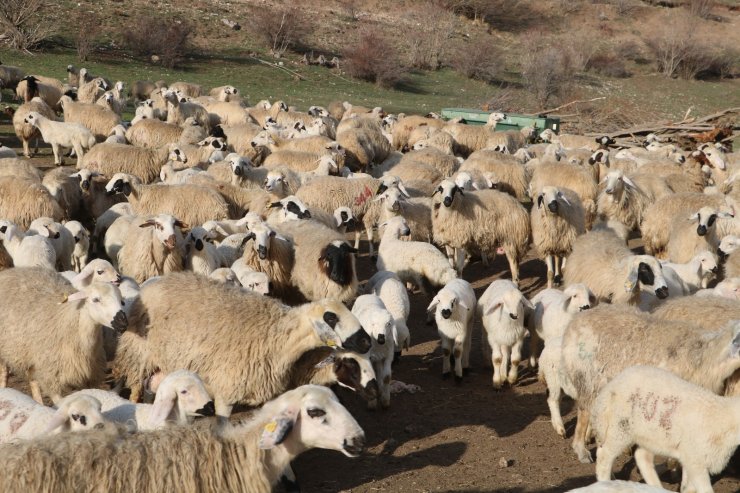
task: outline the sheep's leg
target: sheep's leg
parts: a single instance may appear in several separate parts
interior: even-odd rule
[[[497,389],[501,388],[502,384],[502,374],[501,370],[504,361],[504,357],[501,345],[497,344],[492,344],[492,361],[494,373],[493,376],[493,386]]]
[[[659,487],[662,487],[661,483],[654,466],[654,454],[639,446],[634,453],[634,458],[638,468],[643,478],[648,485]],[[598,452],[597,454],[597,465],[598,463]]]
[[[547,269],[547,288],[554,288],[555,262],[555,255],[545,255],[545,261]]]
[[[453,354],[455,358],[455,379],[459,384],[462,380],[463,374],[463,361],[464,345],[464,341],[456,339],[454,345]]]
[[[359,230],[355,232],[355,239],[354,248],[359,250],[361,235],[362,234],[361,230]]]
[[[26,158],[30,158],[31,156],[29,140],[28,140],[24,138],[22,139],[23,149],[23,153]]]
[[[422,295],[426,296],[428,293],[425,286],[424,277],[417,273],[413,274],[414,280],[416,284]]]
[[[463,372],[469,368],[470,353],[472,345],[472,334],[467,334],[464,341],[463,345],[463,349],[462,362]]]
[[[390,385],[392,374],[391,363],[392,365],[392,358],[388,358],[383,361],[381,372],[382,378],[379,379],[380,385],[380,396],[381,406],[385,409],[390,407],[391,392],[390,391]]]
[[[593,461],[592,457],[586,446],[586,439],[590,418],[590,412],[591,411],[579,408],[577,412],[577,422],[574,434],[572,446],[573,449],[582,463],[592,463]]]
[[[369,245],[369,256],[372,257],[374,256],[374,248],[373,237],[374,239],[373,232],[373,228],[374,227],[370,226],[366,228],[366,233]]]
[[[130,384],[130,391],[131,391],[129,399],[132,402],[141,402],[143,391],[143,387],[140,380],[138,382]]]
[[[508,377],[508,381],[510,385],[514,385],[518,377],[518,366],[521,360],[521,351],[523,344],[523,340],[518,340],[511,349],[511,366],[509,370]]]
[[[612,478],[612,471],[614,462],[619,454],[621,453],[621,450],[615,450],[615,448],[610,446],[601,446],[597,448],[596,473],[597,481],[610,481]]]
[[[687,463],[688,464],[682,464],[683,469],[685,470],[686,488],[684,488],[684,482],[682,482],[681,489],[682,493],[690,491],[692,485],[696,493],[713,493],[713,490],[709,474],[707,470],[704,466]]]
[[[538,358],[537,355],[537,351],[539,347],[539,343],[541,340],[539,336],[534,328],[529,329],[530,334],[529,343],[530,356],[529,361],[530,368],[536,367]]]
[[[381,367],[377,361],[372,361],[371,365],[376,375],[376,379],[378,383],[378,393],[375,398],[368,400],[367,405],[367,409],[373,411],[377,410],[379,405],[379,397],[383,392],[383,379],[381,373]]]
[[[547,373],[547,366],[543,366],[540,370],[544,377],[548,390],[547,403],[551,416],[551,422],[554,429],[559,436],[565,438],[566,433],[559,407],[562,393],[560,383],[556,377]]]
[[[8,367],[4,363],[0,362],[0,388],[3,388],[7,387],[8,373]]]
[[[449,378],[451,372],[450,355],[451,355],[452,343],[454,342],[443,335],[441,337],[441,345],[443,353],[443,365],[442,374],[443,378]]]
[[[562,282],[562,273],[561,271],[563,263],[563,258],[559,256],[554,256],[554,271],[555,269],[554,281],[555,285],[560,286]]]
[[[30,380],[30,387],[32,396],[34,400],[43,405],[43,398],[41,392],[40,386],[36,380]]]
[[[39,150],[39,137],[37,136],[35,140],[34,150],[34,154],[38,154]]]
[[[463,249],[455,249],[454,260],[454,267],[460,277],[462,277],[462,273],[467,263],[467,252]]]
[[[63,164],[63,160],[61,156],[60,157],[60,152],[61,150],[59,145],[57,144],[52,144],[52,149],[54,157],[54,165],[59,166]]]
[[[233,407],[234,406],[225,401],[223,397],[219,396],[215,396],[214,402],[215,406],[216,416],[218,416],[220,420],[227,420],[231,414]]]
[[[81,166],[81,162],[84,152],[82,148],[78,143],[74,148],[75,151],[77,156],[77,168],[79,169]]]
[[[518,287],[519,281],[519,267],[517,259],[515,258],[511,248],[506,248],[506,255],[512,275],[512,280]]]
[[[451,247],[445,244],[444,249],[445,249],[445,253],[451,266],[451,267],[455,268],[456,264],[455,258],[456,256],[456,250]]]

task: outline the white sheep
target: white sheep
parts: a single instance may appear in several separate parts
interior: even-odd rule
[[[66,431],[74,431],[91,430],[105,421],[101,413],[101,403],[96,399],[89,396],[68,396],[60,401],[57,409],[44,406],[25,394],[11,388],[0,388],[0,408],[4,411],[0,416],[0,443],[16,442]]]
[[[388,271],[379,271],[370,278],[367,283],[366,289],[379,297],[394,318],[394,331],[393,335],[395,347],[395,354],[394,359],[398,359],[403,349],[409,350],[410,344],[410,332],[408,328],[407,321],[410,311],[410,303],[409,296],[404,284],[396,274]]]
[[[223,268],[219,268],[213,271],[209,276],[209,278],[221,283],[231,285],[238,287],[242,286],[236,274],[231,268],[225,267]]]
[[[653,464],[654,456],[658,455],[677,459],[683,468],[681,491],[713,492],[710,475],[719,473],[725,468],[740,443],[740,398],[719,396],[664,369],[645,366],[633,366],[621,372],[599,392],[593,407],[593,429],[598,443],[596,470],[597,480],[611,480],[613,463],[624,450],[633,445],[638,447],[634,454],[637,465],[647,484],[660,487],[661,483]],[[728,358],[737,358],[740,351],[740,337],[735,337]]]
[[[0,286],[25,286],[25,289],[8,289],[0,299],[0,328],[4,336],[0,340],[0,387],[7,385],[7,369],[28,379],[33,397],[38,402],[42,402],[42,389],[57,404],[65,392],[100,382],[105,373],[101,326],[109,326],[116,330],[125,330],[128,321],[122,309],[121,291],[110,283],[95,282],[84,290],[76,292],[64,277],[47,269],[33,268],[14,268],[0,271]]]
[[[672,262],[679,263],[687,262],[696,254],[704,250],[716,251],[720,241],[718,229],[718,218],[733,218],[734,214],[712,207],[705,207],[701,208],[696,212],[687,217],[677,216],[670,224],[670,232],[666,252],[668,257]]]
[[[190,230],[185,238],[187,254],[186,259],[186,268],[196,273],[207,276],[222,265],[221,259],[217,248],[212,242],[213,238],[213,234],[201,227],[195,227]]]
[[[74,240],[74,247],[71,258],[72,268],[74,271],[79,273],[87,263],[88,254],[90,245],[90,239],[88,230],[78,221],[68,221],[62,226],[70,232]]]
[[[410,229],[405,219],[401,216],[397,216],[384,223],[385,231],[381,239],[376,266],[379,271],[387,270],[396,274],[402,281],[414,283],[422,292],[426,293],[425,280],[434,286],[443,286],[457,277],[456,271],[452,269],[444,254],[438,250],[435,246],[425,242],[401,241],[399,237],[410,235]]]
[[[214,416],[215,408],[202,380],[195,373],[185,370],[179,370],[166,375],[157,386],[154,404],[137,404],[122,398],[113,392],[96,389],[88,389],[77,391],[69,396],[90,396],[100,402],[102,415],[108,421],[133,424],[137,430],[141,431],[158,429],[169,423],[183,425],[192,423],[195,416]]]
[[[372,345],[370,350],[367,354],[373,364],[379,388],[380,404],[383,408],[388,408],[390,404],[390,385],[392,373],[391,367],[394,357],[394,345],[393,341],[394,325],[394,319],[380,298],[373,294],[367,294],[358,297],[353,305],[352,312],[372,338]],[[372,400],[367,404],[370,409],[377,409],[377,400]]]
[[[469,360],[472,341],[473,317],[476,311],[476,300],[474,291],[469,283],[461,279],[452,279],[435,295],[427,309],[428,314],[433,312],[440,340],[443,356],[442,376],[447,379],[451,374],[451,364],[450,359],[454,357],[454,373],[455,379],[459,384],[462,380],[463,373],[469,366]]]
[[[718,265],[716,256],[709,251],[704,250],[698,253],[687,262],[681,264],[661,261],[664,270],[668,268],[673,270],[685,284],[688,290],[682,294],[686,295],[693,293],[700,289],[705,289],[712,280],[716,277],[718,270]]]
[[[609,481],[599,481],[589,486],[568,490],[568,493],[667,493],[669,490],[648,485],[647,484],[621,480],[613,480]]]
[[[34,111],[29,113],[25,118],[24,122],[33,125],[39,129],[43,140],[51,145],[54,156],[54,165],[61,165],[63,162],[61,151],[64,149],[73,149],[77,157],[77,165],[80,166],[85,152],[89,150],[95,145],[96,141],[94,135],[85,127],[78,123],[60,122],[54,121]]]
[[[597,213],[602,220],[616,220],[623,223],[630,231],[637,230],[641,224],[644,211],[652,201],[648,195],[620,170],[614,170],[606,174],[602,181],[603,187],[597,198]]]
[[[733,278],[728,278],[718,283],[714,288],[708,289],[702,289],[696,292],[696,296],[717,296],[740,301],[740,277],[731,277]]]
[[[521,351],[526,333],[525,325],[526,317],[531,315],[534,307],[530,301],[526,299],[513,282],[508,280],[499,280],[491,283],[479,300],[477,311],[478,316],[486,333],[482,340],[485,356],[491,355],[493,370],[493,388],[501,388],[505,374],[510,385],[516,382],[518,375],[518,366],[521,360]],[[509,368],[509,359],[512,365]]]
[[[39,235],[27,235],[16,225],[8,221],[0,220],[0,240],[12,259],[14,267],[41,267],[53,270],[56,268],[56,252],[53,246],[47,237]]]
[[[49,239],[56,253],[56,265],[58,269],[62,271],[71,270],[72,266],[72,257],[75,246],[75,241],[72,233],[61,224],[48,217],[39,217],[30,224],[26,235],[38,234]]]

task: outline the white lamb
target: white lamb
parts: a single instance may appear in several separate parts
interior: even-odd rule
[[[526,310],[533,311],[534,307],[530,301],[526,299],[513,282],[508,280],[498,280],[491,283],[479,300],[477,312],[487,336],[482,338],[484,352],[491,355],[494,372],[493,379],[494,388],[501,388],[503,381],[503,375],[507,375],[508,382],[513,385],[518,377],[518,366],[521,360],[521,351],[526,333],[525,324]],[[511,366],[509,369],[509,358],[511,358]]]
[[[661,262],[665,274],[666,267],[671,268],[680,278],[688,288],[688,292],[684,292],[685,295],[693,293],[702,288],[706,288],[711,281],[715,278],[718,271],[718,265],[716,256],[712,253],[706,250],[697,254],[688,262],[683,264],[667,262]],[[673,294],[672,290],[669,285],[669,291]]]
[[[218,249],[211,241],[214,237],[213,234],[201,227],[194,227],[185,237],[187,254],[186,263],[186,268],[196,273],[208,276],[215,270],[219,268],[222,264]]]
[[[351,312],[360,322],[372,339],[372,346],[367,355],[372,363],[376,376],[379,388],[380,405],[384,408],[390,407],[390,385],[392,372],[391,367],[394,356],[394,346],[393,342],[394,322],[393,317],[379,297],[373,294],[361,295],[356,299]],[[368,404],[368,409],[377,409],[377,399],[369,399]]]
[[[404,348],[408,350],[410,346],[410,332],[407,325],[407,321],[410,311],[410,303],[408,293],[403,283],[398,276],[391,272],[387,271],[379,271],[367,281],[366,289],[379,297],[394,318],[394,331],[393,335],[395,347],[395,353],[394,360],[398,359],[401,353]]]
[[[214,403],[207,391],[205,385],[196,373],[185,370],[179,370],[167,375],[158,386],[153,404],[137,404],[122,398],[113,392],[97,389],[86,389],[75,392],[70,396],[89,396],[99,401],[102,406],[101,410],[105,419],[115,422],[135,424],[137,430],[153,430],[166,426],[169,422],[181,425],[190,424],[196,416],[213,416],[215,412]]]
[[[56,253],[56,267],[61,271],[72,270],[72,257],[75,246],[74,235],[61,224],[48,217],[41,217],[32,221],[26,234],[29,235],[36,234],[48,238]]]
[[[386,270],[394,273],[405,282],[412,282],[418,286],[422,293],[426,294],[425,280],[435,286],[443,286],[457,277],[457,273],[450,265],[445,255],[430,243],[415,241],[404,242],[400,240],[400,236],[408,236],[411,232],[405,219],[401,216],[397,216],[382,224],[386,229],[381,239],[376,266],[379,271]]]
[[[14,267],[43,267],[55,270],[56,264],[56,253],[53,246],[47,237],[36,235],[26,235],[17,225],[5,220],[0,220],[0,240],[12,259]]]
[[[455,379],[458,383],[462,381],[463,371],[469,367],[469,357],[472,340],[473,316],[476,309],[476,298],[472,287],[468,282],[461,279],[452,279],[439,291],[427,308],[427,312],[433,312],[440,337],[443,354],[443,365],[442,372],[443,378],[449,378],[451,371],[450,357],[454,357]]]
[[[72,236],[74,240],[74,247],[71,258],[72,268],[75,272],[81,272],[82,268],[86,265],[89,251],[90,241],[89,231],[78,221],[67,221],[63,226]]]
[[[81,161],[85,151],[89,150],[96,142],[95,138],[91,131],[81,124],[77,123],[61,122],[53,121],[36,112],[31,112],[25,117],[24,122],[32,125],[39,129],[43,140],[51,145],[53,152],[55,165],[61,165],[63,162],[61,152],[62,149],[73,149],[77,157],[77,168],[81,167]]]

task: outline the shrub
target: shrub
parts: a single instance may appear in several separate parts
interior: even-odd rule
[[[462,15],[470,19],[485,22],[497,30],[510,31],[515,31],[523,29],[533,24],[536,19],[536,9],[533,9],[528,1],[520,0],[443,0],[441,4],[457,15]]]
[[[524,47],[524,52],[521,58],[522,62],[521,70],[524,85],[534,98],[540,108],[544,108],[550,101],[560,96],[570,78],[570,69],[567,65],[563,50],[558,47],[550,46],[544,41],[544,36],[528,36],[528,41]]]
[[[456,20],[451,13],[434,4],[423,4],[412,10],[409,14],[412,19],[416,20],[417,27],[413,28],[407,37],[409,41],[408,48],[409,66],[425,70],[438,70],[449,56],[449,38],[453,36]]]
[[[307,20],[303,11],[293,5],[273,7],[265,5],[252,11],[250,26],[253,34],[262,40],[274,57],[281,58],[288,49],[294,49],[305,44],[305,39],[310,33],[310,24]]]
[[[6,42],[11,48],[26,51],[35,48],[55,34],[57,22],[52,17],[49,11],[50,3],[44,0],[3,0],[0,6],[0,29],[6,38]]]
[[[79,62],[87,62],[89,55],[96,49],[96,38],[101,34],[101,19],[93,13],[86,13],[79,16],[77,20],[79,27],[74,40]]]
[[[615,48],[616,55],[624,59],[638,63],[646,63],[645,56],[642,48],[638,42],[631,40],[625,40],[618,43]]]
[[[713,6],[714,8],[715,0],[689,0],[687,4],[690,13],[701,18],[706,19],[710,17]]]
[[[502,54],[494,39],[489,36],[482,36],[475,39],[458,43],[451,59],[450,64],[456,71],[469,78],[475,79],[490,83],[494,82],[501,72],[503,59]]]
[[[353,77],[375,83],[382,87],[391,87],[400,82],[405,74],[405,70],[402,65],[397,51],[385,36],[372,29],[365,29],[360,32],[359,39],[343,51],[343,65],[348,74]]]
[[[612,52],[600,52],[593,56],[589,62],[587,68],[607,77],[622,78],[626,78],[632,76],[625,66],[624,59]]]
[[[157,56],[163,65],[168,68],[172,68],[183,58],[187,51],[192,30],[192,26],[187,22],[176,19],[163,19],[155,17],[137,16],[123,32],[123,44],[137,55],[150,57]]]

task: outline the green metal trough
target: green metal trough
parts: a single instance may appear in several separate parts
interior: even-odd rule
[[[511,114],[505,113],[506,118],[496,123],[496,130],[520,130],[526,126],[534,127],[538,133],[548,128],[559,134],[560,127],[560,119],[556,117],[537,117],[515,114]],[[487,123],[489,116],[492,112],[473,109],[457,108],[444,108],[441,113],[442,119],[447,120],[455,118],[462,118],[465,123],[473,125],[482,125]]]

